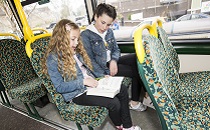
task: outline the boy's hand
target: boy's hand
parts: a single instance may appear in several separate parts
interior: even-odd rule
[[[113,76],[117,74],[118,70],[117,62],[113,60],[111,60],[110,63],[109,67],[110,71],[110,75]]]

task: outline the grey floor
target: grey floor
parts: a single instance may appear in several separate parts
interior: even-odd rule
[[[13,109],[6,107],[2,105],[0,105],[0,129],[3,130],[55,130],[57,129],[43,123],[37,121],[31,118],[26,116],[23,114],[21,114]]]
[[[60,116],[56,107],[53,103],[48,103],[47,105],[42,108],[37,107],[39,114],[46,120],[41,122],[49,125],[57,129],[63,130],[64,129],[69,129],[76,130],[77,128],[74,122],[68,121],[63,120]],[[131,113],[132,118],[134,126],[135,125],[139,125],[142,129],[143,130],[161,130],[161,125],[157,114],[155,110],[151,108],[148,108],[146,111],[142,112],[130,111]],[[93,130],[115,130],[115,129],[108,116],[107,118],[104,122],[101,127],[96,128]],[[11,104],[18,108],[23,109],[21,110],[26,110],[23,104],[18,101],[19,100],[12,100],[10,99]],[[85,126],[81,126],[84,130],[88,130],[89,129]],[[56,125],[51,125],[53,124],[57,124],[63,127],[59,127]],[[23,114],[27,116],[27,115],[23,113]],[[50,122],[52,123],[49,123]]]

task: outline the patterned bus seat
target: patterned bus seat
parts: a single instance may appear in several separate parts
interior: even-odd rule
[[[31,61],[35,71],[42,80],[44,85],[47,89],[53,100],[53,101],[57,107],[60,114],[63,119],[76,122],[77,124],[84,125],[91,127],[99,127],[103,122],[107,116],[108,115],[108,111],[107,109],[103,107],[93,106],[86,106],[78,105],[72,102],[68,103],[65,102],[61,94],[57,93],[50,79],[49,80],[49,76],[42,73],[41,62],[41,60],[45,52],[46,47],[48,44],[50,38],[48,37],[44,38],[42,38],[35,41],[32,45],[33,52],[31,57]]]
[[[198,80],[192,83],[192,80],[186,78],[185,81],[182,81],[176,67],[173,62],[173,58],[169,58],[167,53],[164,48],[162,43],[156,37],[149,35],[143,38],[144,47],[146,54],[144,61],[142,64],[138,61],[138,66],[139,72],[142,78],[146,88],[152,100],[161,120],[163,130],[164,129],[177,130],[184,129],[182,130],[193,129],[209,129],[210,125],[209,121],[210,99],[209,91],[210,89],[209,85],[210,81],[209,75],[203,79],[207,80],[203,82],[202,79],[204,77],[195,77],[200,80]]]
[[[25,45],[19,41],[12,39],[3,39],[1,40],[0,41],[0,69],[1,71],[0,76],[2,83],[4,86],[9,96],[13,99],[17,99],[21,101],[26,107],[29,113],[29,115],[38,119],[42,119],[41,118],[33,104],[38,99],[42,97],[47,94],[46,88],[41,85],[42,84],[40,79],[36,74],[31,64],[30,60],[27,56],[25,50]],[[28,106],[29,104],[32,108]],[[32,113],[31,108],[33,111]]]

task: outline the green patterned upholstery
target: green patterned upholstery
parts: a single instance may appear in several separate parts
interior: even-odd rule
[[[173,47],[173,46],[170,41],[167,34],[164,29],[160,28],[162,27],[157,27],[158,37],[160,41],[161,41],[164,46],[164,47],[167,52],[169,56],[170,54],[173,63],[176,68],[176,69],[179,73],[180,66],[180,63],[178,55],[176,52],[176,51]]]
[[[148,36],[144,37],[144,46],[146,54],[144,61],[141,65],[138,61],[138,66],[139,72],[142,78],[146,88],[152,100],[160,118],[162,125],[162,129],[178,130],[199,129],[205,130],[210,128],[210,118],[209,114],[210,110],[210,96],[209,92],[210,88],[209,86],[210,82],[210,76],[208,72],[200,72],[202,73],[206,73],[206,77],[202,77],[193,76],[193,73],[191,73],[191,77],[184,81],[183,80],[177,70],[177,67],[173,65],[173,60],[166,55],[168,55],[163,46],[159,40],[153,36]]]
[[[63,119],[73,121],[80,124],[89,126],[93,127],[97,127],[101,125],[105,119],[108,114],[108,110],[107,109],[103,107],[93,106],[92,107],[88,106],[76,105],[76,104],[72,102],[70,103],[66,103],[63,98],[61,94],[57,93],[50,79],[49,80],[49,76],[45,75],[42,73],[41,64],[41,60],[44,54],[46,47],[48,44],[50,38],[48,37],[44,38],[42,38],[35,41],[32,45],[33,51],[31,59],[32,64],[36,72],[42,80],[44,84],[51,96],[54,102],[58,109],[60,114]]]
[[[169,39],[167,34],[164,29],[160,28],[162,27],[157,27],[158,37],[161,42],[164,46],[166,53],[167,51],[167,55],[170,59],[171,57],[172,62],[176,68],[176,69],[179,73],[180,67],[180,63],[178,55],[176,52],[176,51],[173,46]],[[202,72],[192,72],[184,73],[180,74],[180,77],[181,79],[184,78],[183,81],[188,80],[187,78],[190,78],[190,76],[195,75],[195,77],[202,77],[204,79],[206,76],[207,78],[209,74],[210,76],[210,71],[204,71]]]
[[[125,77],[122,82],[122,84],[128,87],[130,87],[132,84],[132,78],[128,77]]]
[[[46,91],[45,87],[41,86],[41,81],[36,74],[31,64],[30,60],[27,56],[25,52],[25,45],[19,41],[11,39],[4,39],[0,40],[0,59],[1,57],[0,64],[0,68],[1,72],[0,74],[1,80],[7,91],[10,97],[14,99],[14,98],[19,100],[24,103],[31,103],[35,101],[39,98],[45,95],[47,91]]]

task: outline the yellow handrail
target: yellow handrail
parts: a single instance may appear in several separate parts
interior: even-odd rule
[[[11,36],[15,38],[16,40],[21,41],[19,37],[17,35],[9,33],[0,33],[0,36]]]
[[[41,34],[34,37],[28,40],[25,47],[26,53],[28,56],[30,58],[32,54],[33,50],[31,48],[31,42],[32,44],[35,40],[46,37],[50,37],[52,35],[49,33],[45,33],[47,34]]]
[[[32,50],[30,45],[36,40],[42,38],[47,37],[52,35],[45,30],[43,29],[38,28],[40,29],[34,29],[32,30],[29,25],[24,12],[21,4],[20,0],[14,0],[15,5],[17,9],[21,22],[23,26],[24,40],[27,41],[26,44],[25,48],[26,52],[26,53],[28,56],[30,58],[32,54],[33,50]],[[35,31],[36,30],[42,30],[46,32],[45,34],[42,34],[35,36],[34,37],[33,30]]]
[[[138,27],[134,33],[134,44],[136,52],[137,57],[141,64],[142,63],[143,63],[145,55],[144,46],[143,48],[142,39],[142,33],[144,29],[148,29],[149,33],[154,36],[158,35],[157,34],[155,31],[155,30],[152,25],[148,24],[143,24],[139,27]]]
[[[156,35],[157,38],[158,36],[157,30],[157,26],[158,26],[162,28],[163,27],[162,22],[161,20],[157,18],[158,19],[153,20],[152,25],[155,31]]]
[[[15,5],[17,9],[21,22],[23,26],[24,40],[26,41],[32,38],[33,36],[34,38],[34,35],[29,25],[28,24],[25,14],[22,8],[22,6],[20,0],[14,0]]]

